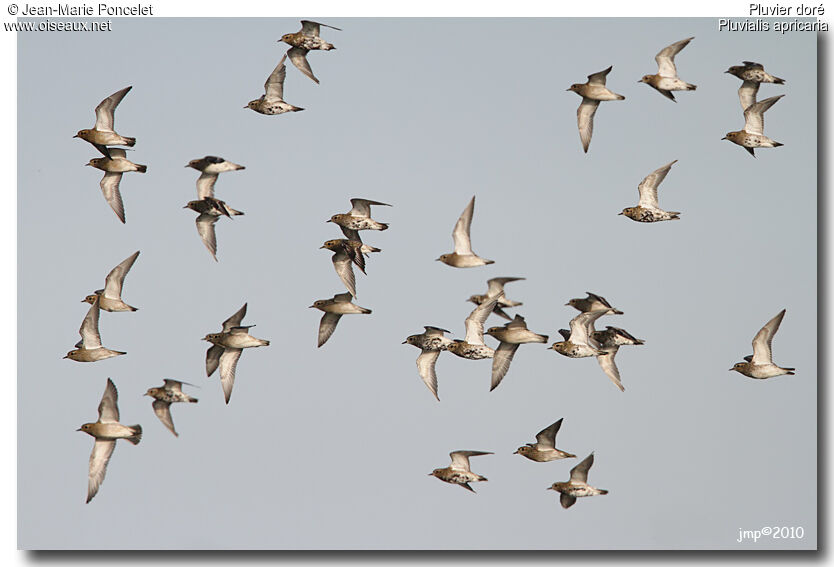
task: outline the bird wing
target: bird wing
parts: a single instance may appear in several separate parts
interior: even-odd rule
[[[640,196],[638,206],[657,209],[659,206],[657,192],[658,186],[665,178],[672,166],[678,160],[675,160],[657,169],[644,178],[637,188]]]
[[[594,462],[594,454],[592,453],[570,471],[570,482],[586,484],[587,482],[588,472]]]
[[[591,141],[593,130],[593,119],[596,111],[599,105],[599,101],[584,97],[577,111],[577,115],[578,127],[581,141],[584,151],[587,153]]]
[[[609,66],[608,68],[604,70],[587,76],[589,85],[596,85],[605,86],[606,82],[606,77],[611,71],[613,66]]]
[[[119,421],[118,398],[118,392],[112,380],[108,377],[104,393],[98,407],[99,422],[106,423],[116,423]]]
[[[96,130],[113,132],[114,124],[114,113],[115,109],[127,93],[131,90],[132,86],[129,86],[111,95],[103,100],[95,109],[96,119],[95,128]]]
[[[598,363],[604,372],[621,391],[624,391],[619,372],[614,360],[616,353],[618,352],[619,346],[611,346],[606,348],[605,354],[597,356]]]
[[[342,314],[330,313],[325,312],[321,319],[318,332],[318,342],[317,346],[320,347],[328,340],[335,330]]]
[[[576,497],[570,495],[565,493],[560,493],[560,502],[561,506],[565,509],[569,508],[576,503]]]
[[[170,410],[170,403],[162,400],[154,400],[152,404],[154,412],[161,422],[167,428],[176,436],[178,436],[178,434],[175,430]]]
[[[784,309],[763,326],[761,330],[757,333],[752,342],[753,350],[753,354],[752,363],[756,365],[772,363],[772,343],[773,337],[777,331],[785,314],[786,310]]]
[[[435,367],[436,363],[441,351],[434,351],[422,350],[416,361],[418,372],[422,380],[439,402],[439,397],[437,393],[437,379]]]
[[[470,457],[490,454],[494,454],[490,452],[472,451],[461,450],[463,451],[455,451],[450,453],[451,461],[451,468],[464,471],[471,472],[469,458]]]
[[[215,372],[218,367],[221,356],[224,350],[224,347],[217,345],[213,345],[206,351],[206,370],[207,376],[211,376]]]
[[[265,98],[268,100],[278,100],[283,101],[283,90],[286,73],[285,61],[287,56],[285,53],[274,69],[267,79],[264,85],[265,91]]]
[[[87,502],[88,504],[97,493],[104,479],[108,463],[115,447],[116,440],[96,439],[89,461],[88,485]]]
[[[119,190],[119,186],[122,176],[122,172],[106,172],[100,182],[100,187],[106,200],[122,223],[125,223],[124,205]]]
[[[592,292],[586,291],[588,298],[589,299],[600,303],[607,308],[612,308],[611,304],[603,297],[599,295]]]
[[[320,26],[324,26],[338,31],[342,31],[341,29],[333,26],[312,21],[306,20],[302,20],[302,29],[301,31],[303,35],[310,36],[318,37],[320,33]]]
[[[462,255],[473,255],[470,237],[470,231],[474,210],[475,196],[473,196],[469,203],[461,214],[454,227],[452,235],[454,243],[454,253]]]
[[[201,214],[195,220],[198,232],[204,244],[211,254],[213,258],[217,261],[216,254],[217,247],[215,227],[214,226],[219,217],[213,215]]]
[[[337,274],[340,278],[342,282],[353,297],[356,297],[355,280],[355,276],[351,264],[351,260],[346,253],[339,251],[333,255],[332,260],[333,265]]]
[[[570,321],[570,336],[569,340],[573,343],[590,345],[591,337],[593,330],[593,323],[600,317],[607,312],[602,310],[596,310],[598,311],[582,312]]]
[[[222,323],[223,332],[230,332],[232,328],[241,326],[242,320],[246,314],[248,303],[244,303],[242,307],[231,316]]]
[[[353,229],[347,228],[340,225],[340,227],[344,235],[348,240],[352,240],[361,243],[362,241],[358,231]]]
[[[497,278],[492,278],[487,281],[488,286],[487,295],[490,296],[497,295],[501,291],[503,291],[505,283],[508,283],[526,279],[522,277],[495,277]]]
[[[120,299],[124,280],[126,275],[138,257],[141,252],[137,251],[127,258],[110,271],[105,280],[104,296],[109,298]]]
[[[181,389],[182,384],[194,385],[186,382],[179,381],[171,379],[164,379],[164,388],[169,391],[182,393],[182,387]]]
[[[100,348],[102,345],[99,330],[99,305],[100,299],[98,294],[95,299],[83,320],[79,331],[81,338],[81,344],[84,349],[93,349]]]
[[[744,131],[753,134],[763,135],[764,123],[764,113],[784,95],[778,95],[758,102],[750,106],[744,111],[745,123]]]
[[[677,74],[674,59],[675,55],[681,51],[694,37],[692,37],[676,42],[664,48],[656,55],[655,59],[658,65],[658,75],[665,77],[677,77]]]
[[[359,217],[370,217],[370,206],[375,205],[392,206],[390,204],[364,199],[354,198],[350,200],[352,208],[348,213],[348,215]]]
[[[484,323],[496,304],[499,298],[504,296],[503,291],[494,297],[487,297],[484,302],[477,306],[475,308],[465,320],[465,330],[466,328],[465,342],[475,345],[484,345],[483,337],[484,327]]]
[[[198,199],[202,199],[206,197],[214,198],[214,186],[218,178],[218,174],[214,173],[215,174],[202,172],[196,182]]]
[[[445,335],[443,334],[451,331],[437,327],[429,326],[424,326],[425,332],[426,337],[439,336],[441,337]]]
[[[493,359],[492,368],[490,391],[494,390],[500,383],[508,371],[513,357],[519,346],[518,344],[512,344],[504,342],[500,342],[499,347],[495,350]]]
[[[518,328],[523,329],[527,329],[526,321],[523,316],[516,314],[514,319],[505,325],[505,328],[509,329]]]
[[[238,361],[242,353],[242,349],[238,348],[225,348],[220,358],[219,364],[221,384],[224,393],[226,405],[229,402],[234,384],[236,367]]]
[[[319,80],[315,77],[306,57],[308,50],[296,47],[291,47],[287,52],[287,54],[293,64],[304,74],[318,84]]]
[[[750,107],[751,105],[756,103],[756,99],[760,84],[756,82],[744,80],[739,88],[738,93],[739,98],[743,111]]]
[[[563,418],[562,418],[544,429],[537,434],[536,437],[537,444],[541,447],[546,448],[555,449],[555,438],[562,424]]]

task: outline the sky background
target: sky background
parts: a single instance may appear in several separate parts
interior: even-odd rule
[[[18,546],[27,549],[809,549],[816,546],[816,35],[717,32],[717,19],[464,20],[320,18],[345,31],[322,31],[338,50],[308,55],[319,86],[288,65],[284,98],[306,111],[269,118],[246,109],[285,50],[279,35],[299,30],[298,19],[115,20],[108,38],[119,52],[103,71],[96,34],[20,34],[18,38],[18,179],[19,273],[18,416]],[[590,290],[603,295],[626,314],[599,319],[646,340],[646,346],[622,348],[616,359],[627,391],[620,394],[592,359],[570,360],[539,345],[522,345],[499,389],[489,393],[490,363],[440,355],[438,404],[415,371],[418,350],[400,342],[432,324],[463,337],[469,297],[495,276],[526,276],[505,288],[532,330],[556,338],[577,312],[563,303]],[[342,234],[325,220],[349,209],[351,196],[392,203],[372,211],[390,230],[362,233],[366,242],[384,250],[368,259],[367,276],[357,274],[358,305],[374,310],[370,316],[344,316],[327,345],[315,349],[320,312],[307,306],[344,290],[321,243]],[[121,186],[128,224],[120,224],[99,191],[100,171],[83,165],[98,152],[72,135],[92,126],[98,101],[129,84],[134,87],[116,110],[116,131],[138,139],[128,159],[148,166],[147,174],[125,173]],[[137,249],[142,251],[125,284],[123,300],[141,309],[135,313],[101,313],[103,345],[129,354],[89,365],[60,359],[76,343],[88,293],[101,287],[107,272]],[[747,59],[761,62],[787,85],[763,85],[758,98],[787,94],[766,114],[765,133],[786,146],[758,151],[757,159],[720,137],[744,124],[736,92],[740,81],[722,71]],[[107,376],[119,388],[122,422],[145,428],[140,446],[119,442],[98,496],[85,506],[91,437],[74,430],[95,418]],[[181,207],[195,196],[196,171],[182,166],[210,153],[246,166],[245,170],[221,175],[215,192],[245,216],[217,222],[218,264],[213,261],[195,232],[194,213]],[[205,336],[246,302],[252,334],[273,344],[243,352],[230,405],[224,405],[218,376],[204,377]],[[754,334],[783,307],[788,312],[774,341],[774,361],[798,373],[759,382],[726,370],[749,353]],[[575,121],[580,98],[564,89],[613,64],[607,85],[627,100],[600,104],[589,154],[583,154]],[[680,221],[645,225],[616,215],[637,202],[637,185],[650,171],[678,159],[659,189],[660,206],[682,212]],[[665,45],[695,35],[676,59],[680,77],[699,86],[673,103],[637,80],[656,71],[654,56]],[[611,492],[563,510],[547,487],[593,450],[597,457],[588,482]],[[496,264],[460,271],[433,260],[453,248],[450,230],[474,194],[473,249]],[[171,408],[179,439],[162,427],[143,392],[167,378],[189,381],[199,404]],[[496,452],[472,460],[472,469],[491,480],[474,485],[477,496],[426,475],[460,448]],[[565,419],[556,444],[580,459],[538,464],[511,453],[559,417]],[[738,529],[801,525],[805,539],[737,544]]]

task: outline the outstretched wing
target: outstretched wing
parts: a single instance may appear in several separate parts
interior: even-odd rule
[[[675,68],[674,57],[695,37],[691,37],[686,39],[676,42],[664,48],[656,55],[655,59],[658,65],[658,74],[663,77],[677,77],[676,66]]]
[[[642,207],[657,209],[659,206],[657,192],[658,186],[665,178],[672,166],[678,160],[675,160],[657,169],[651,173],[642,181],[638,187],[640,197],[638,205]]]
[[[473,254],[471,246],[470,231],[474,210],[475,196],[473,196],[469,203],[461,214],[454,227],[452,235],[454,243],[454,253],[461,255],[469,255]]]
[[[113,94],[101,101],[95,110],[96,118],[95,129],[102,131],[113,132],[114,124],[114,115],[115,109],[124,97],[133,87],[129,86]]]
[[[753,347],[753,353],[752,364],[772,364],[772,343],[773,337],[777,331],[786,312],[784,309],[764,325],[754,338],[752,343]]]
[[[593,121],[595,113],[599,105],[599,101],[584,97],[577,111],[577,118],[580,137],[584,152],[587,152],[591,141],[593,130]]]
[[[286,73],[285,61],[287,56],[285,53],[274,69],[267,79],[264,85],[265,91],[265,98],[268,100],[279,100],[283,101],[283,90]]]

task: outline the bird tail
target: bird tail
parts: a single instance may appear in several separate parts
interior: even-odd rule
[[[139,444],[141,440],[142,434],[142,429],[141,425],[137,425],[127,426],[131,430],[132,436],[125,439],[135,445]]]
[[[686,90],[696,90],[697,86],[692,84],[688,84],[687,82],[686,86]]]
[[[669,211],[670,215],[672,215],[670,219],[671,220],[680,220],[680,212],[675,212]]]
[[[363,245],[363,246],[361,251],[366,254],[374,252],[379,252],[383,251],[379,248],[367,245]]]
[[[626,98],[622,95],[617,95],[617,99],[615,100],[623,100]]]
[[[389,228],[389,224],[387,223],[383,223],[379,222],[378,224],[382,227],[378,229],[381,231],[387,230]]]
[[[235,216],[242,215],[246,214],[244,212],[233,209],[227,206],[226,208],[230,216]]]
[[[137,169],[136,171],[140,173],[144,173],[147,172],[147,166],[145,165],[141,165],[137,164]]]
[[[487,265],[495,263],[493,260],[484,260],[486,266]]]
[[[622,310],[614,309],[612,310],[612,314],[616,314],[618,315],[623,314]],[[677,213],[671,213],[674,214],[679,214]]]
[[[360,308],[362,309],[361,313],[364,314],[368,314],[372,313],[372,310],[364,308]]]
[[[135,146],[136,140],[135,138],[131,137],[123,137],[124,141],[125,139],[124,145],[131,147]]]
[[[773,77],[774,81],[772,81],[776,84],[783,84],[786,82],[782,79],[777,77]]]
[[[549,338],[548,335],[536,335],[536,342],[547,343]]]
[[[775,142],[774,140],[772,148],[773,147],[779,147],[784,145],[783,143]]]
[[[478,481],[488,481],[488,479],[487,478],[483,476],[479,476],[478,479]]]
[[[296,107],[294,106],[291,110],[292,112],[296,112],[305,110],[305,109],[300,107]]]
[[[269,340],[265,340],[261,339],[260,342],[262,343],[258,346],[268,346],[270,345],[270,341]]]
[[[197,403],[198,401],[198,399],[193,397],[189,397],[188,400],[189,403]]]
[[[605,495],[609,493],[609,491],[604,489],[599,489],[599,494],[601,495]]]

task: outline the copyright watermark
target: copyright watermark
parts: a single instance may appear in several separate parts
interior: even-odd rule
[[[805,534],[804,528],[800,526],[764,526],[759,529],[753,530],[746,530],[739,528],[737,542],[741,543],[750,539],[754,543],[763,538],[776,540],[779,539],[803,539]]]

